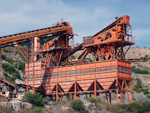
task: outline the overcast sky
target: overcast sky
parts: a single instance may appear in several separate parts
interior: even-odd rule
[[[0,36],[12,34],[27,31],[36,29],[40,28],[49,27],[53,24],[56,23],[62,19],[69,22],[73,28],[74,34],[80,35],[75,37],[75,43],[81,43],[82,41],[82,37],[87,36],[91,36],[95,34],[102,29],[114,21],[115,21],[115,17],[119,16],[128,15],[130,16],[130,23],[132,26],[133,36],[135,36],[136,42],[136,46],[140,46],[145,47],[145,46],[150,47],[150,0],[0,0]]]

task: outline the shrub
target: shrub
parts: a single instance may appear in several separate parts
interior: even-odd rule
[[[101,103],[100,98],[96,98],[96,100],[94,97],[90,97],[89,99],[88,97],[88,101],[92,103],[100,103],[100,101]]]
[[[3,73],[3,74],[5,77],[8,76],[7,73]]]
[[[25,63],[20,61],[19,60],[19,65],[18,69],[24,71],[25,69]]]
[[[74,59],[76,59],[76,57],[74,55],[70,56]]]
[[[13,76],[16,78],[20,79],[21,77],[19,73],[20,72],[15,72],[17,73],[13,73]]]
[[[16,71],[16,69],[7,63],[4,63],[3,66],[4,70],[8,72],[10,74],[17,72]]]
[[[42,98],[42,97],[43,96],[38,93],[33,93],[35,94],[29,93],[28,93],[24,95],[26,96],[24,97],[27,97],[29,102],[37,106],[41,106],[46,103],[49,101],[47,100]]]
[[[85,108],[85,107],[82,101],[80,100],[73,100],[71,103],[72,107],[76,110],[84,110]]]
[[[138,69],[134,67],[132,67],[132,72],[139,74],[148,74],[150,73],[146,70]]]
[[[6,56],[2,54],[1,57],[4,61],[6,58]]]
[[[150,102],[146,101],[148,102],[145,102],[142,104],[143,105],[137,108],[138,113],[142,113],[146,111],[150,111]]]
[[[138,109],[140,106],[138,103],[134,102],[132,104],[131,102],[128,106],[127,104],[127,110],[131,112],[132,112]]]
[[[135,90],[133,91],[136,91],[138,93],[142,92],[146,95],[147,94],[149,94],[149,89],[143,89],[141,82],[142,81],[138,78],[135,80],[137,80],[137,84],[135,85],[133,89]]]
[[[3,51],[7,53],[9,51],[7,49],[3,49]]]
[[[148,111],[150,111],[150,102],[147,102],[149,101],[142,103],[144,102],[138,101],[136,102],[134,102],[129,104],[125,104],[117,105],[119,104],[111,105],[109,108],[109,110],[113,113],[142,113]]]
[[[135,92],[140,93],[141,92],[143,88],[142,87],[141,81],[138,77],[136,80],[137,80],[137,83],[134,87],[134,91],[137,91]]]
[[[7,58],[5,60],[10,63],[12,64],[16,61],[15,60]]]
[[[142,91],[145,95],[148,94],[149,94],[149,90],[147,89],[142,89]]]
[[[33,113],[44,113],[42,108],[40,107],[35,107],[33,111]]]

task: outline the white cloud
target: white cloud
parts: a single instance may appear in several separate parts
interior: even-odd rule
[[[0,5],[0,36],[15,33],[31,30],[46,27],[48,27],[62,19],[66,21],[70,22],[71,26],[73,27],[74,33],[79,35],[79,37],[75,37],[75,41],[77,42],[81,42],[82,41],[82,37],[90,35],[93,35],[114,21],[116,16],[121,16],[125,14],[130,14],[131,16],[131,23],[135,26],[143,24],[147,19],[148,20],[150,16],[147,15],[144,17],[145,13],[142,13],[142,17],[139,16],[140,11],[139,13],[138,4],[139,6],[138,2],[134,8],[132,4],[129,4],[125,6],[118,5],[123,3],[118,0],[111,2],[98,1],[89,2],[92,4],[88,4],[89,0],[87,3],[83,0],[84,1],[78,1],[78,0],[75,2],[84,2],[84,5],[77,6],[79,5],[74,5],[71,1],[67,3],[62,0],[9,0],[9,2],[5,0],[1,0]],[[144,34],[144,37],[146,33],[149,37],[148,29],[142,29],[143,33],[143,35],[140,34],[141,30],[136,29],[136,27],[134,27],[133,34],[135,37],[140,39]],[[140,8],[141,12],[148,12],[148,7],[145,8],[147,9],[144,8]],[[144,18],[145,20],[144,22],[140,19]],[[138,9],[138,13],[136,13],[136,9]],[[144,5],[141,5],[141,7],[144,7]]]

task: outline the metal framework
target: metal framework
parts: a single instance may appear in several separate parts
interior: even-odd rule
[[[123,92],[127,92],[129,102],[132,102],[132,85],[131,64],[129,61],[123,60],[120,61],[120,58],[125,60],[125,55],[131,46],[135,44],[134,38],[132,36],[132,31],[131,26],[129,22],[129,16],[125,15],[125,16],[118,18],[111,24],[93,36],[88,38],[85,38],[83,43],[75,48],[71,48],[69,44],[69,40],[73,38],[73,32],[71,27],[68,22],[62,22],[60,25],[59,23],[51,27],[10,35],[6,36],[0,37],[0,57],[1,55],[1,48],[16,45],[19,50],[27,62],[25,70],[26,78],[25,84],[28,86],[26,91],[28,94],[29,86],[32,86],[33,94],[36,87],[43,87],[45,90],[47,95],[54,96],[57,102],[59,97],[62,101],[63,95],[73,95],[75,100],[77,96],[79,99],[81,94],[94,94],[94,98],[100,97],[100,93],[106,93],[106,98],[111,104],[111,93],[116,93],[116,99],[117,103],[121,102],[122,94]],[[61,63],[67,62],[67,58],[74,53],[81,49],[83,49],[82,53],[76,58],[80,64],[66,67],[62,67]],[[81,64],[90,52],[95,56],[95,62],[91,64]],[[51,36],[50,35],[54,38],[47,42],[41,47],[40,39]],[[28,49],[26,52],[20,44],[27,42],[26,46]],[[124,46],[130,46],[124,53],[123,49]],[[120,94],[120,102],[118,99],[118,94]],[[130,89],[127,83],[129,82],[130,84]],[[129,97],[129,92],[131,93],[131,97]],[[106,80],[104,83],[103,79]],[[1,67],[1,61],[0,64]],[[115,63],[115,65],[112,64]],[[1,78],[1,72],[0,75]]]

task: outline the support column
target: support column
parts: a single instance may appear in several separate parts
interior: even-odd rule
[[[58,102],[58,84],[57,82],[56,89],[56,102]]]
[[[2,81],[1,74],[1,43],[0,45],[0,92],[2,92],[1,87],[1,79]]]
[[[95,75],[94,88],[94,94],[95,100],[97,98],[96,87],[96,83],[97,85],[96,80],[96,59],[95,62]]]
[[[32,79],[33,81],[32,88],[34,94],[34,81],[35,83],[34,76],[34,68],[35,64],[34,66],[35,59],[34,58],[35,54],[34,49],[34,37],[32,40],[32,45],[33,51],[32,55],[33,63],[33,78]]]
[[[28,57],[27,55],[28,59],[27,57],[28,66],[28,70],[27,73],[28,71],[27,76],[27,87],[26,92],[27,94],[29,89],[28,88],[29,76],[29,48],[30,44],[28,40],[28,46],[27,44],[28,49],[27,53],[28,51]]]
[[[133,95],[132,84],[132,80],[130,81],[130,85],[131,97],[131,102],[133,102]]]
[[[56,102],[58,102],[58,65],[57,67],[57,78],[56,91]]]
[[[111,105],[111,92],[109,92],[109,101]]]
[[[116,88],[117,86],[116,91],[116,101],[118,105],[118,79],[116,79]]]
[[[74,98],[76,101],[76,64],[75,66],[75,78],[74,91]]]
[[[105,93],[107,104],[108,102],[108,93]]]
[[[130,103],[129,92],[128,94],[128,89],[127,84],[125,79],[125,85],[128,98],[129,103]]]

